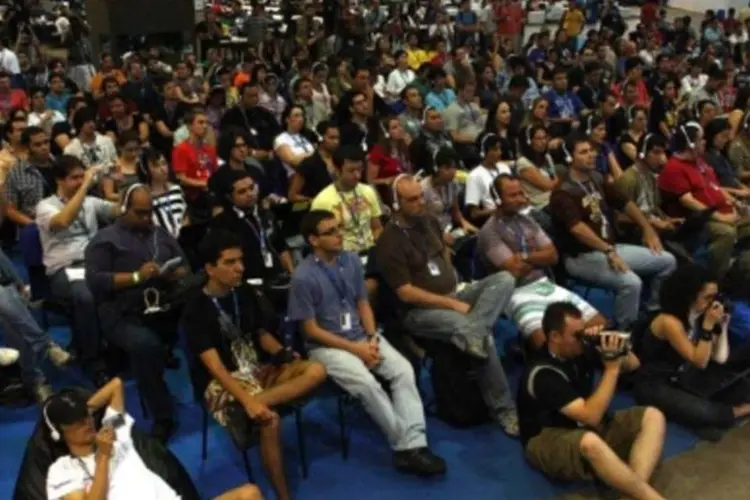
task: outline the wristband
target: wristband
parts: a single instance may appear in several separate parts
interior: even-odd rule
[[[713,331],[706,330],[702,328],[699,331],[699,341],[706,341],[711,342],[713,339],[713,335],[714,337]]]
[[[140,273],[137,271],[132,273],[132,279],[134,284],[138,284],[140,281]]]

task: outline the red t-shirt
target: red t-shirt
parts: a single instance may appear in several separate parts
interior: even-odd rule
[[[689,213],[679,202],[679,197],[689,193],[698,201],[710,208],[714,208],[723,213],[732,213],[732,207],[727,203],[714,170],[701,159],[696,162],[687,161],[673,156],[667,162],[658,179],[658,185],[664,196],[664,209],[670,216],[677,217],[685,216]]]
[[[641,23],[647,26],[653,23],[656,23],[658,19],[658,14],[659,8],[656,1],[647,1],[641,8],[641,14],[640,19]]]
[[[408,173],[410,165],[406,164],[409,159],[394,155],[388,155],[384,150],[380,144],[376,144],[369,152],[369,162],[378,165],[379,169],[377,178],[380,179],[394,177],[402,173]]]
[[[637,95],[636,100],[634,104],[637,106],[643,106],[648,108],[650,105],[650,99],[646,83],[641,79],[636,85],[636,91]],[[622,105],[622,97],[621,92],[622,84],[618,83],[612,86],[612,91],[618,100]]]
[[[211,174],[217,170],[217,156],[215,148],[209,145],[203,144],[200,147],[189,141],[185,141],[173,148],[172,155],[172,168],[175,174],[184,174],[187,178],[197,180],[208,180]],[[184,187],[185,197],[189,200],[195,200],[203,190],[198,188]]]

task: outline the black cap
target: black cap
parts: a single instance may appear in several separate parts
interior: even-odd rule
[[[63,425],[68,425],[80,422],[90,416],[87,397],[82,392],[71,390],[64,390],[49,399],[44,408],[45,415],[50,424],[57,429]]]

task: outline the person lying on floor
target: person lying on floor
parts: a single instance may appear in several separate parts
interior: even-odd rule
[[[125,412],[123,383],[119,378],[114,378],[87,400],[82,393],[71,390],[63,391],[50,397],[41,410],[50,439],[64,445],[68,453],[54,461],[47,473],[47,496],[49,500],[123,500],[128,499],[149,500],[179,500],[179,495],[160,477],[148,469],[132,443],[131,430],[134,424],[133,418]],[[262,495],[255,485],[247,484],[219,495],[215,500],[262,500]],[[92,413],[105,408],[101,429],[97,431]]]
[[[238,235],[223,230],[211,230],[200,244],[199,252],[209,279],[201,292],[185,306],[182,322],[190,354],[197,358],[193,380],[199,393],[204,395],[206,407],[222,426],[232,426],[232,403],[238,402],[252,421],[258,425],[260,437],[260,450],[269,478],[278,500],[287,500],[291,498],[284,472],[279,417],[272,408],[300,399],[322,383],[326,377],[325,367],[318,362],[299,359],[299,355],[283,347],[271,332],[275,329],[273,312],[258,291],[243,282],[244,272],[242,242]],[[270,363],[262,363],[258,357],[261,350],[270,356]]]

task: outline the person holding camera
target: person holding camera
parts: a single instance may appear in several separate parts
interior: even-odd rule
[[[728,429],[738,419],[750,415],[750,384],[736,374],[750,368],[750,345],[730,352],[728,333],[730,303],[721,297],[716,281],[694,268],[686,267],[679,270],[664,282],[661,300],[661,310],[651,321],[636,346],[637,353],[643,364],[636,375],[635,396],[639,404],[648,404],[659,408],[671,419],[696,430],[705,438],[716,439],[721,436],[720,429]]]
[[[84,392],[73,389],[63,390],[49,398],[42,409],[42,414],[45,437],[55,445],[64,448],[66,453],[51,464],[47,472],[46,483],[47,498],[51,500],[116,499],[135,498],[142,500],[177,500],[181,498],[164,479],[149,469],[135,446],[131,436],[134,420],[125,410],[125,398],[122,380],[115,378],[87,399]],[[256,485],[246,484],[217,496],[215,500],[262,500],[262,495]],[[104,409],[104,414],[99,429],[94,420],[93,413]]]
[[[660,457],[665,435],[665,419],[660,411],[652,407],[635,407],[611,413],[607,412],[621,375],[637,368],[640,362],[629,348],[629,338],[618,332],[604,332],[599,328],[586,328],[581,311],[570,302],[557,302],[547,306],[542,323],[547,343],[527,365],[518,394],[518,408],[521,438],[527,459],[531,465],[552,477],[568,481],[598,479],[627,497],[640,500],[656,500],[665,498],[648,484]],[[598,385],[594,384],[594,369],[601,364],[604,370]]]

